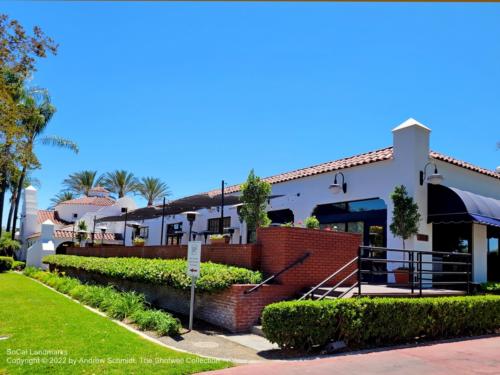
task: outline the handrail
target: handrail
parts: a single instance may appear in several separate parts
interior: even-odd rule
[[[334,291],[341,285],[350,278],[355,275],[358,271],[357,269],[356,269],[331,288],[331,289],[326,291],[319,299],[320,300],[324,299],[325,297]]]
[[[426,250],[414,250],[402,249],[390,248],[371,246],[360,246],[360,248],[365,249],[375,250],[387,252],[387,251],[402,252],[409,253],[416,252],[424,254],[435,255],[459,255],[471,257],[473,255],[469,253],[455,252],[445,252]]]
[[[332,278],[336,276],[341,272],[358,260],[358,256],[354,258],[339,269],[330,275],[325,279],[305,294],[300,298],[299,297],[299,301],[304,299],[313,293],[319,288],[323,286],[326,282],[330,281]]]
[[[263,281],[257,285],[248,290],[244,291],[244,294],[248,294],[253,292],[261,287],[265,284],[279,276],[285,272],[299,264],[303,263],[311,254],[307,251],[306,253],[292,263],[287,266],[278,272],[278,273],[274,274]]]

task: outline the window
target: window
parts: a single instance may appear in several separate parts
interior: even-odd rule
[[[182,232],[182,222],[178,222],[180,223],[175,223],[169,224],[167,225],[167,229],[166,231],[168,235],[171,235],[176,233],[177,232]]]
[[[213,233],[220,233],[220,228],[219,226],[220,222],[220,218],[211,218],[213,219],[208,219],[208,226],[207,230]],[[231,217],[224,217],[223,228],[227,228],[231,226]]]
[[[149,235],[149,227],[141,227],[139,232],[139,236],[144,239],[147,239]]]

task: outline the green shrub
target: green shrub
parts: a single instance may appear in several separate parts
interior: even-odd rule
[[[186,275],[187,261],[182,259],[173,259],[169,260],[136,258],[107,258],[64,255],[52,255],[44,258],[43,262],[58,267],[68,267],[96,273],[115,278],[125,279],[150,283],[166,285],[174,288],[188,290],[191,284],[191,279]],[[262,273],[242,268],[207,262],[201,264],[200,275],[196,282],[196,286],[199,291],[210,292],[224,289],[234,284],[254,284],[262,281]]]
[[[481,286],[482,290],[488,293],[496,294],[500,294],[500,282],[488,282],[481,284]]]
[[[105,287],[101,286],[83,284],[77,279],[39,270],[33,267],[27,267],[24,271],[25,275],[36,279],[52,287],[58,291],[66,294],[86,305],[99,309],[112,318],[120,320],[128,319],[136,323],[142,330],[153,330],[162,335],[173,335],[178,334],[181,327],[179,321],[168,313],[158,310],[148,310],[146,304],[144,296],[135,292],[120,292],[110,286]]]
[[[266,307],[262,315],[263,331],[268,339],[283,348],[292,348],[302,350],[309,350],[315,347],[322,346],[331,341],[343,340],[351,348],[358,348],[403,343],[423,338],[428,339],[435,339],[488,333],[500,328],[500,296],[467,296],[462,297],[408,298],[374,298],[344,299],[324,301],[296,301],[275,303]]]
[[[14,261],[12,257],[10,257],[0,256],[0,272],[3,272],[11,270],[12,266]]]
[[[178,320],[169,315],[165,314],[161,311],[157,310],[137,310],[131,315],[131,320],[135,322],[142,330],[153,330],[157,332],[162,335],[174,335],[179,333],[181,327]]]
[[[304,222],[305,227],[309,229],[319,229],[320,227],[320,223],[316,216],[310,216],[305,219]]]
[[[25,263],[25,262],[20,261],[16,261],[14,260],[13,262],[12,269],[18,271],[20,271],[24,269],[26,264]]]

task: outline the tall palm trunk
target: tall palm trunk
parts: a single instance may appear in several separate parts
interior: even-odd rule
[[[7,175],[6,171],[3,171],[0,175],[0,237],[2,233],[3,213],[5,197],[5,191],[7,188]]]
[[[26,166],[23,166],[19,179],[16,191],[16,196],[14,210],[12,221],[12,228],[11,237],[14,241],[15,237],[18,211],[22,189],[24,182],[27,170]]]
[[[10,232],[11,231],[12,219],[15,205],[16,195],[17,188],[16,191],[12,192],[12,195],[10,199],[10,205],[7,222],[6,227],[6,232]]]

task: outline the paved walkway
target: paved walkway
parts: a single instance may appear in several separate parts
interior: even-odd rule
[[[412,375],[424,375],[500,374],[500,336],[433,344],[380,351],[364,352],[359,352],[320,359],[297,361],[279,361],[240,366],[220,371],[210,372],[211,375],[221,374],[250,375],[256,374],[263,375],[295,374],[300,375],[331,374],[384,375],[399,374]]]

